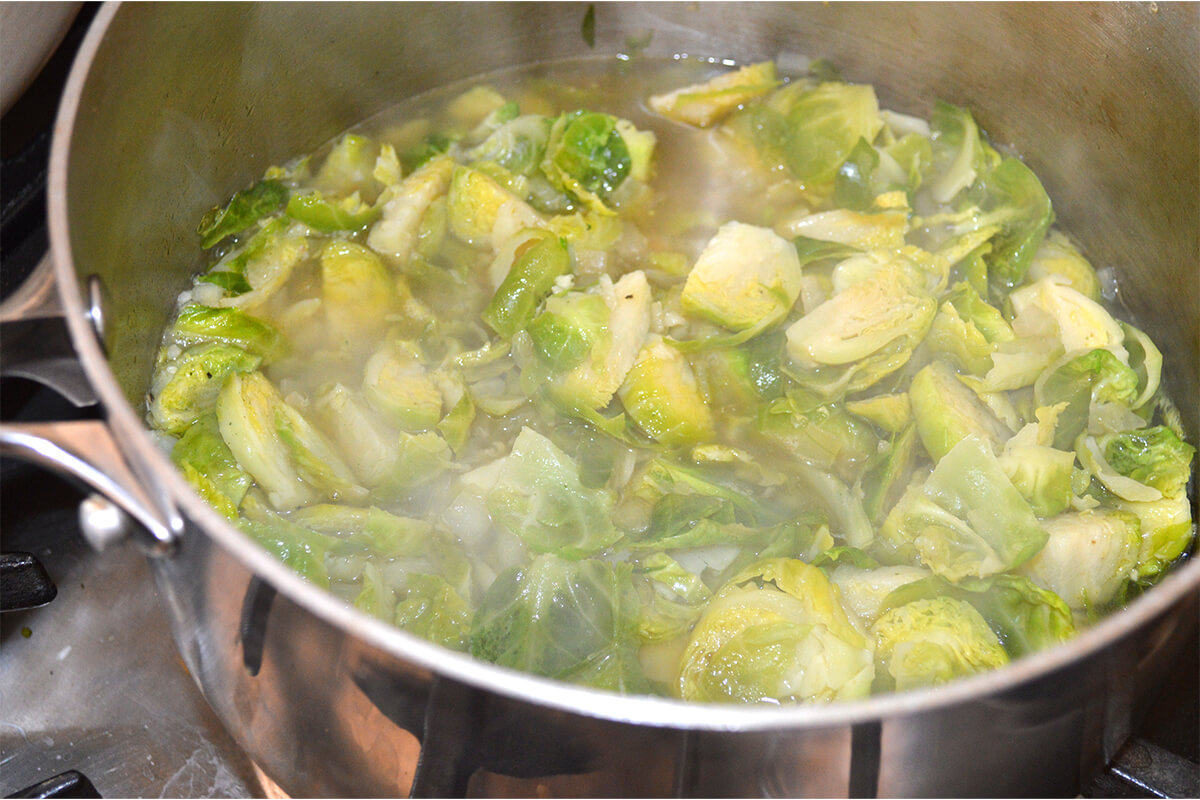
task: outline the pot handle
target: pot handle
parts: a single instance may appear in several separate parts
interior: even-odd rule
[[[80,504],[80,525],[87,541],[99,550],[130,535],[147,554],[161,556],[174,553],[184,526],[182,518],[163,494],[139,479],[119,449],[108,425],[100,420],[31,423],[0,422],[0,454],[21,458],[81,483],[93,493]],[[55,390],[80,408],[99,402],[70,342],[64,313],[56,291],[51,257],[47,253],[30,276],[0,307],[0,375],[28,378]],[[89,318],[102,343],[102,320],[98,279],[89,279]]]

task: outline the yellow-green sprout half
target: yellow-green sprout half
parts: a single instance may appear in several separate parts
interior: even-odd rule
[[[937,303],[916,285],[911,265],[901,259],[884,264],[870,276],[845,288],[788,327],[786,350],[794,366],[804,371],[830,372],[826,368],[839,368],[831,390],[824,389],[818,374],[799,378],[828,394],[853,392],[870,386],[905,363],[930,326],[936,313]]]
[[[743,67],[736,71],[720,75],[704,83],[686,86],[664,94],[651,97],[648,103],[654,111],[668,118],[700,127],[706,127],[718,121],[741,105],[774,89],[777,83],[775,66],[773,62],[763,62]]]
[[[171,363],[158,370],[151,390],[150,419],[156,427],[168,433],[179,435],[202,414],[212,411],[221,388],[230,372],[249,372],[257,369],[262,361],[261,357],[236,346],[219,342],[207,342],[190,347]]]
[[[1127,362],[1128,356],[1123,346],[1124,332],[1118,322],[1101,306],[1064,282],[1062,278],[1055,275],[1013,291],[1010,297],[1014,310],[1019,317],[1033,308],[1052,317],[1058,326],[1059,338],[1066,353],[1097,348],[1110,349],[1122,362]]]
[[[800,293],[802,265],[792,244],[769,229],[736,222],[724,224],[709,242],[689,274],[681,298],[685,311],[738,331],[780,320],[790,311]]]
[[[373,250],[385,254],[400,263],[406,262],[417,242],[422,220],[426,212],[434,201],[446,194],[454,168],[454,162],[449,156],[442,156],[425,163],[385,195],[381,218],[374,224],[368,235],[367,243]]]
[[[1036,251],[1027,274],[1027,280],[1033,283],[1052,276],[1061,276],[1069,286],[1092,301],[1097,302],[1101,300],[1100,282],[1093,267],[1072,243],[1060,231],[1050,231]]]
[[[363,392],[368,404],[391,424],[402,430],[414,432],[432,428],[441,418],[443,407],[443,397],[437,386],[413,353],[407,342],[392,340],[384,343],[367,361],[364,375]]]
[[[963,676],[998,668],[1008,663],[1008,656],[996,635],[976,609],[965,601],[947,597],[913,601],[888,611],[872,627],[879,685],[901,691],[942,684]]]
[[[607,330],[599,331],[582,361],[569,371],[554,378],[553,392],[555,397],[568,404],[598,410],[608,404],[632,367],[649,333],[651,291],[643,271],[634,271],[623,276],[615,283],[602,281],[600,291],[609,313]],[[579,311],[587,310],[587,305],[580,305]]]
[[[875,673],[870,642],[851,624],[840,602],[838,592],[819,569],[796,559],[768,559],[746,568],[722,588],[696,624],[683,656],[677,686],[681,698],[694,701],[758,703],[818,702],[861,697],[868,694]]]
[[[1056,593],[1074,609],[1100,609],[1111,601],[1134,573],[1141,545],[1138,517],[1130,513],[1112,510],[1090,510],[1062,514],[1042,523],[1050,538],[1043,549],[1020,570],[1040,585]]]
[[[659,335],[651,334],[617,393],[626,411],[638,426],[656,440],[666,445],[684,445],[710,440],[714,430],[713,416],[686,357],[676,349],[665,343]]]
[[[324,496],[361,498],[366,492],[355,484],[351,472],[336,454],[332,445],[293,408],[288,405],[268,379],[259,372],[242,374],[234,372],[228,378],[218,397],[216,410],[220,433],[242,469],[249,473],[266,493],[272,506],[284,511],[308,504]]]
[[[1011,433],[995,416],[971,389],[959,380],[953,368],[943,361],[936,361],[920,370],[913,378],[909,391],[911,407],[922,443],[933,460],[938,461],[959,442],[968,436],[975,436],[988,443],[994,449],[1007,440]]]
[[[452,233],[461,240],[476,247],[495,249],[521,229],[544,227],[545,223],[541,216],[529,205],[509,192],[492,178],[480,171],[457,165],[451,177],[448,199],[449,226]]]
[[[379,335],[389,324],[388,314],[396,308],[395,285],[378,255],[362,245],[335,239],[324,247],[321,254],[321,286],[323,307],[332,332],[350,342]]]

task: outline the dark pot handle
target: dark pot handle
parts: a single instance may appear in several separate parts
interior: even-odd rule
[[[80,506],[80,524],[86,539],[98,550],[130,536],[146,553],[157,556],[168,555],[175,551],[183,526],[182,518],[165,496],[157,499],[133,471],[118,446],[109,427],[101,420],[34,423],[0,422],[0,452],[38,464],[84,485],[92,494]],[[63,309],[57,295],[52,260],[48,253],[18,290],[0,306],[0,375],[27,378],[48,386],[81,408],[97,403],[96,397],[71,344]],[[103,328],[97,280],[89,285],[89,320],[99,336]]]

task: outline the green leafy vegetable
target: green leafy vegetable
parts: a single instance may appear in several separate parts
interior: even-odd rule
[[[248,189],[235,193],[226,206],[214,208],[203,217],[196,231],[201,238],[201,247],[207,249],[229,236],[239,233],[261,219],[278,211],[287,203],[289,192],[286,186],[276,180],[263,180]]]

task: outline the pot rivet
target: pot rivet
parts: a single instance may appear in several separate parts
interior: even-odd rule
[[[130,519],[121,509],[100,494],[92,494],[81,502],[79,508],[79,522],[84,537],[91,546],[98,551],[102,551],[114,544],[123,540],[130,535],[132,528]]]

